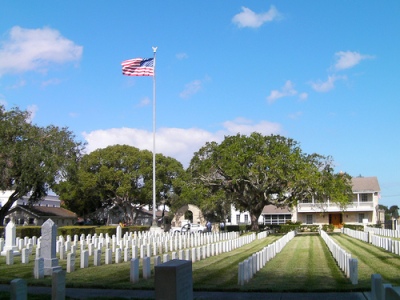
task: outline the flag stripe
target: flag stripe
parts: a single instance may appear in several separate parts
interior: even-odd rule
[[[145,58],[147,59],[139,58],[136,58],[132,59],[126,60],[121,63],[122,67],[122,74],[128,76],[154,76],[154,59],[152,58]]]

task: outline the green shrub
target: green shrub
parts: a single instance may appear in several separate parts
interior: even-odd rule
[[[131,225],[133,226],[129,226],[121,227],[122,236],[123,235],[128,232],[138,232],[149,231],[150,227],[151,226]],[[109,236],[116,235],[116,230],[117,226],[100,226],[102,227],[97,227],[95,231],[96,234],[99,235],[102,233],[103,235],[108,234]]]
[[[97,226],[62,226],[64,227],[59,227],[57,230],[57,235],[61,235],[65,237],[65,236],[69,235],[71,236],[84,234],[86,236],[90,234],[93,235],[97,232],[96,231]]]
[[[299,230],[300,226],[299,225],[295,225],[285,224],[284,225],[280,225],[278,231],[280,233],[287,233],[291,231]]]
[[[240,231],[239,226],[240,225],[226,225],[225,227],[227,232],[236,232]]]
[[[362,225],[348,224],[344,224],[344,228],[348,228],[354,230],[360,231],[364,231],[364,226]]]
[[[319,225],[301,225],[299,229],[302,232],[318,232],[319,228]]]
[[[322,230],[324,230],[326,232],[333,232],[334,230],[334,225],[332,224],[325,224],[323,225],[322,226]]]
[[[41,236],[41,226],[17,226],[16,229],[16,237],[22,238],[29,237],[31,237],[30,238],[34,236],[39,237]]]

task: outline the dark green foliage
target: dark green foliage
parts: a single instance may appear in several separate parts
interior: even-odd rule
[[[334,225],[330,224],[325,224],[323,225],[322,226],[322,230],[324,230],[326,232],[333,232],[334,230]]]
[[[360,231],[364,231],[364,226],[362,225],[345,224],[344,224],[344,228],[348,228],[354,230]]]
[[[352,194],[350,181],[350,177],[346,174],[333,174],[332,158],[314,154],[308,155],[303,153],[298,143],[292,139],[277,135],[264,136],[255,132],[249,136],[238,134],[234,136],[228,136],[219,144],[214,142],[208,143],[197,152],[191,161],[188,171],[194,182],[202,187],[202,200],[208,195],[208,201],[204,201],[202,207],[219,207],[232,203],[239,211],[249,211],[253,231],[258,231],[258,219],[265,205],[271,204],[280,207],[291,207],[301,200],[314,198],[318,201],[326,201],[327,197],[344,207],[351,199]],[[218,193],[218,197],[214,197]]]
[[[152,207],[153,180],[152,153],[147,150],[143,150],[127,145],[115,145],[102,149],[98,149],[83,157],[78,166],[76,176],[55,186],[55,190],[65,202],[66,207],[81,216],[86,216],[90,215],[90,219],[99,220],[107,219],[108,210],[112,207],[117,210],[122,222],[129,224],[135,224],[135,219],[139,210],[145,205]],[[181,177],[184,172],[182,165],[175,159],[156,154],[156,205],[163,203],[170,206],[176,195],[176,187],[175,183]]]
[[[73,173],[76,165],[80,158],[83,147],[81,143],[74,140],[75,136],[66,128],[59,128],[55,126],[40,127],[30,123],[29,119],[31,115],[26,111],[22,111],[17,108],[6,111],[4,106],[0,105],[0,190],[12,190],[13,192],[9,198],[0,209],[0,224],[3,224],[4,219],[16,200],[30,193],[29,201],[32,203],[39,201],[42,197],[46,196],[49,189],[53,188],[54,184],[65,179]]]
[[[95,234],[97,226],[62,226],[64,227],[59,227],[57,230],[57,234],[65,237],[68,235],[70,235],[71,236],[84,234],[86,236],[90,234],[91,235]]]
[[[40,237],[41,235],[41,226],[17,226],[16,229],[16,236],[21,238],[28,237],[34,237],[32,236]]]

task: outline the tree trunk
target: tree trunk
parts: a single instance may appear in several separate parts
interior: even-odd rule
[[[5,225],[4,222],[4,220],[10,209],[14,203],[19,197],[18,196],[17,197],[18,193],[14,192],[9,198],[5,204],[0,209],[0,226]]]
[[[258,218],[259,214],[257,215],[252,212],[250,212],[251,220],[251,230],[253,231],[257,231],[255,232],[259,231]]]

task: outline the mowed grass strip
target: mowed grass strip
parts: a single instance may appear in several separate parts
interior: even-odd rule
[[[358,274],[359,282],[358,286],[366,290],[370,289],[371,279],[371,275],[377,273],[381,274],[382,277],[385,282],[390,283],[397,286],[400,285],[400,256],[389,252],[383,249],[364,242],[354,238],[352,238],[344,234],[332,234],[331,236],[338,244],[352,255],[352,257],[358,259]]]
[[[261,240],[256,240],[251,243],[227,253],[225,253],[196,262],[192,265],[193,271],[193,285],[195,290],[237,290],[241,288],[238,285],[238,264],[243,261],[253,254],[261,250],[281,237],[282,236],[271,235]]]
[[[352,289],[351,283],[340,270],[324,242],[319,235],[311,234],[309,235],[298,235],[291,241],[286,246],[275,258],[268,262],[264,268],[259,272],[255,276],[245,287],[249,290],[262,291],[289,292],[300,292],[335,291],[348,290]]]

